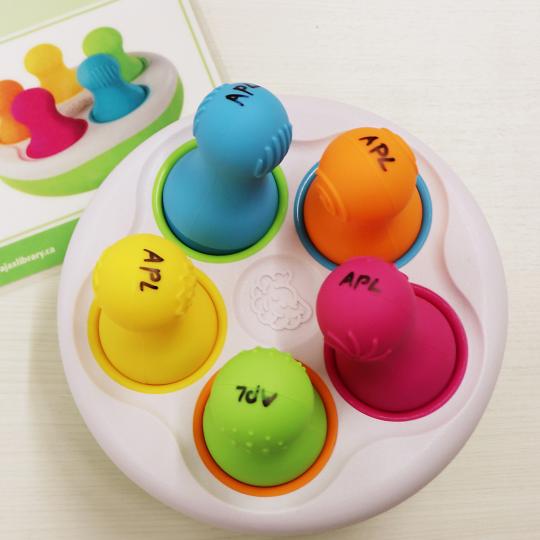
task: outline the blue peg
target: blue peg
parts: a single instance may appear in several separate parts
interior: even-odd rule
[[[145,101],[148,92],[145,87],[127,82],[121,76],[119,64],[113,56],[106,54],[97,54],[89,57],[81,63],[77,71],[77,77],[81,85],[91,91],[94,97],[94,103],[91,115],[92,120],[99,123],[110,122],[122,118],[137,108]]]
[[[166,179],[163,192],[163,208],[165,217],[172,231],[183,243],[200,252],[211,254],[230,254],[246,249],[262,238],[273,224],[277,213],[279,198],[276,182],[271,172],[282,161],[290,146],[292,135],[292,128],[283,105],[273,94],[259,86],[245,83],[223,84],[211,92],[201,103],[194,118],[193,131],[198,146],[186,154],[173,165]]]

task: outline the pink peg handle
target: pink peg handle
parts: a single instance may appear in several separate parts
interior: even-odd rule
[[[338,267],[327,277],[320,290],[317,301],[317,318],[327,344],[333,348],[342,352],[356,362],[382,360],[399,348],[404,339],[408,337],[413,327],[415,312],[415,297],[407,278],[391,264],[378,259],[366,257],[359,257],[350,260]]]
[[[88,125],[86,121],[82,119],[71,118],[63,115],[57,110],[53,96],[50,92],[42,88],[32,88],[22,92],[14,99],[11,110],[14,118],[27,127],[31,135],[31,141],[27,149],[28,157],[36,159],[52,156],[68,148],[78,141],[86,132]]]

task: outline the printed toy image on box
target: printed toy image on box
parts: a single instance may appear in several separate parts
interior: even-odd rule
[[[77,220],[92,198],[95,190],[132,151],[168,125],[194,113],[200,100],[219,84],[220,79],[189,1],[185,0],[48,0],[46,10],[41,0],[25,0],[20,17],[4,19],[0,41],[0,209],[0,287],[61,264]],[[46,13],[47,18],[38,17],[35,13]]]
[[[53,44],[39,44],[27,52],[24,61],[25,69],[36,77],[39,87],[25,89],[15,80],[0,80],[0,179],[15,189],[35,195],[54,196],[73,194],[95,189],[118,163],[139,144],[161,128],[179,118],[183,102],[183,89],[181,80],[174,66],[164,56],[143,51],[127,52],[123,49],[122,36],[114,28],[102,27],[92,31],[83,39],[82,48],[87,57],[77,68],[66,67],[61,50]]]

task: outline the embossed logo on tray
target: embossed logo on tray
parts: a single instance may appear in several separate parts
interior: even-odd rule
[[[292,283],[292,274],[289,270],[284,272],[264,273],[253,283],[250,289],[250,308],[256,315],[259,322],[270,327],[275,330],[294,330],[311,319],[313,311],[311,307],[300,295]]]

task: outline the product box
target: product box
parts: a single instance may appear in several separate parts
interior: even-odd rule
[[[96,189],[118,163],[142,142],[180,117],[193,114],[198,103],[220,81],[188,0],[116,0],[100,1],[78,0],[20,0],[7,2],[0,25],[0,287],[61,263],[76,222]]]

